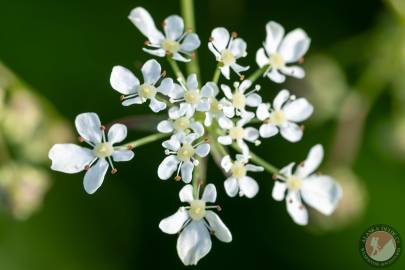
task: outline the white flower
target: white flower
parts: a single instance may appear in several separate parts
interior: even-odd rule
[[[244,117],[237,121],[236,126],[233,121],[225,117],[219,119],[218,123],[219,123],[220,127],[226,130],[227,134],[218,137],[218,142],[224,145],[230,145],[235,140],[237,144],[242,151],[243,155],[247,157],[249,154],[249,149],[247,145],[244,140],[255,143],[258,143],[259,132],[256,128],[248,127],[244,128],[244,125],[248,123],[252,119],[253,115],[248,115]]]
[[[235,89],[233,94],[230,87],[226,85],[222,84],[221,87],[223,91],[226,98],[222,99],[221,102],[223,109],[224,114],[229,118],[233,118],[236,115],[244,117],[247,114],[253,114],[246,111],[246,106],[257,107],[262,101],[261,96],[254,92],[261,90],[259,89],[261,88],[257,85],[254,90],[250,91],[246,93],[246,91],[252,84],[250,80],[245,80],[241,83],[237,82],[234,85]]]
[[[263,167],[252,165],[254,164],[247,164],[248,161],[245,156],[241,155],[236,155],[236,159],[233,163],[229,155],[228,155],[223,158],[221,162],[221,166],[225,171],[226,173],[230,173],[230,177],[225,180],[224,185],[226,192],[230,197],[235,197],[239,190],[239,195],[242,196],[244,195],[249,198],[253,198],[257,194],[259,187],[256,181],[252,178],[246,175],[248,171],[256,172],[260,172],[264,170]]]
[[[164,78],[158,87],[157,84],[161,77],[161,66],[155,59],[148,60],[143,66],[141,70],[144,78],[144,83],[140,84],[138,78],[129,70],[121,66],[115,66],[112,71],[110,79],[110,83],[113,89],[123,94],[122,99],[122,105],[127,106],[134,104],[141,104],[149,100],[151,100],[149,106],[153,112],[158,112],[166,108],[166,103],[159,101],[156,96],[159,93],[167,96],[172,90],[174,86],[172,78]]]
[[[218,209],[218,206],[207,206],[206,203],[215,203],[217,194],[214,184],[208,184],[205,189],[201,198],[195,198],[193,195],[193,188],[190,184],[183,187],[179,193],[180,201],[189,203],[189,206],[184,207],[180,207],[176,213],[162,220],[159,224],[159,228],[164,232],[170,234],[179,234],[177,242],[177,252],[182,262],[186,265],[196,265],[200,259],[207,255],[210,250],[212,245],[211,240],[211,234],[215,235],[220,241],[228,243],[232,241],[232,236],[229,230],[217,214],[209,209]]]
[[[109,165],[112,167],[112,173],[116,172],[112,160],[116,162],[124,161],[128,161],[132,159],[135,154],[129,150],[117,150],[112,146],[116,143],[122,142],[127,136],[127,127],[121,124],[114,124],[108,131],[107,139],[97,113],[82,113],[77,116],[75,122],[76,128],[82,140],[90,145],[91,149],[72,144],[57,144],[52,147],[49,152],[49,157],[52,162],[51,169],[70,174],[82,171],[87,170],[83,182],[85,191],[90,194],[94,193],[102,184]]]
[[[157,130],[162,133],[172,133],[177,134],[181,133],[185,134],[189,134],[190,132],[195,133],[201,136],[204,134],[204,127],[200,122],[196,121],[192,118],[186,116],[186,109],[180,110],[175,107],[169,109],[169,120],[164,120],[158,123]]]
[[[216,97],[219,93],[219,90],[217,85],[213,82],[207,82],[205,86],[206,87],[210,87],[213,94],[211,97],[208,97],[208,101],[210,105],[210,109],[206,112],[205,113],[205,118],[204,123],[207,127],[211,126],[213,119],[218,119],[222,117],[225,117],[223,111],[223,107],[221,103]]]
[[[256,115],[259,120],[264,121],[259,130],[261,137],[266,138],[276,135],[279,131],[284,138],[291,142],[297,142],[302,138],[303,134],[302,128],[296,124],[309,118],[313,111],[313,106],[304,98],[295,99],[295,96],[291,96],[288,90],[283,90],[278,93],[273,102],[273,109],[270,109],[270,104],[260,104],[257,109]]]
[[[319,166],[323,158],[323,149],[321,145],[315,145],[310,151],[305,161],[298,166],[293,174],[292,169],[295,163],[291,163],[279,171],[278,179],[282,181],[276,181],[272,193],[273,199],[280,201],[285,198],[287,206],[287,210],[290,215],[297,224],[304,225],[308,224],[308,211],[302,203],[302,199],[308,205],[314,208],[325,215],[330,215],[335,210],[342,195],[342,190],[339,184],[330,176],[314,174],[313,173]],[[287,195],[285,196],[286,191]]]
[[[214,89],[207,84],[203,86],[201,90],[199,88],[196,74],[189,75],[185,84],[179,79],[180,85],[176,84],[173,89],[169,94],[171,103],[181,102],[179,108],[180,111],[186,110],[186,117],[191,117],[194,115],[195,111],[204,112],[208,111],[210,108],[209,98],[214,96]]]
[[[222,27],[218,27],[213,30],[211,34],[210,42],[208,43],[208,47],[215,56],[218,62],[222,64],[220,70],[223,76],[228,79],[230,78],[230,68],[239,76],[241,76],[240,72],[248,70],[250,66],[244,67],[236,63],[239,58],[244,57],[247,55],[246,49],[247,45],[245,41],[240,38],[236,38],[236,33],[232,33],[232,36],[226,29]]]
[[[266,39],[263,45],[265,47],[259,49],[256,54],[256,61],[260,68],[261,67],[269,65],[269,69],[263,74],[276,83],[281,83],[285,81],[285,75],[292,76],[298,78],[303,78],[305,74],[304,70],[298,66],[292,66],[286,65],[297,62],[302,58],[309,48],[310,43],[310,39],[302,29],[296,29],[290,32],[284,37],[284,28],[279,24],[271,20],[266,26],[266,32],[267,34]]]
[[[193,133],[186,135],[182,134],[178,134],[174,135],[168,140],[163,142],[162,145],[166,149],[165,152],[168,156],[162,161],[158,168],[158,175],[160,179],[165,180],[169,179],[173,174],[173,173],[177,171],[176,175],[176,179],[180,180],[179,174],[181,170],[181,178],[185,183],[189,183],[192,178],[192,173],[195,165],[198,165],[198,160],[196,160],[196,156],[201,157],[207,156],[210,151],[210,145],[204,142],[198,143],[193,145],[193,141],[197,139],[200,135]]]
[[[149,13],[143,7],[138,7],[133,9],[128,17],[135,26],[139,29],[142,34],[148,38],[147,44],[151,49],[144,48],[143,50],[146,52],[156,56],[163,57],[166,55],[171,55],[174,60],[185,62],[191,61],[188,57],[192,55],[192,52],[200,46],[200,41],[198,35],[194,33],[184,32],[184,23],[182,18],[176,15],[168,16],[163,22],[164,34],[157,29],[153,19]]]

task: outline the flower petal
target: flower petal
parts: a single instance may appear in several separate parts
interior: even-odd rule
[[[303,131],[302,130],[297,124],[290,122],[288,122],[280,128],[280,132],[283,137],[287,140],[291,142],[297,142],[301,139],[303,135]]]
[[[310,44],[310,40],[306,33],[301,29],[295,29],[287,34],[280,45],[279,51],[285,62],[288,63],[296,62],[306,53],[308,49]]]
[[[180,234],[177,241],[177,251],[180,258],[184,265],[196,265],[201,258],[208,254],[211,248],[212,244],[209,231],[205,226],[203,222],[193,220],[188,224]]]
[[[161,67],[159,63],[156,60],[152,59],[144,63],[141,70],[141,71],[143,75],[145,85],[146,84],[154,85],[160,78],[161,76]]]
[[[233,164],[231,159],[229,155],[227,155],[223,157],[221,161],[221,167],[226,171],[224,172],[229,172],[232,167]]]
[[[170,78],[164,78],[160,84],[160,85],[157,89],[158,92],[163,94],[164,95],[169,96],[169,94],[173,91],[174,85],[173,80]]]
[[[163,147],[169,149],[169,150],[177,152],[180,147],[180,142],[178,140],[171,138],[171,139],[164,141],[162,144]]]
[[[165,50],[160,48],[158,49],[151,49],[143,48],[142,50],[145,52],[150,53],[148,54],[154,55],[159,57],[163,57],[166,56],[166,52]]]
[[[286,104],[282,109],[288,121],[301,122],[305,120],[310,117],[313,112],[313,106],[304,98],[300,98]]]
[[[260,166],[258,166],[251,164],[246,164],[245,167],[247,171],[257,172],[261,172],[264,171],[264,168]]]
[[[239,180],[239,184],[240,190],[243,194],[245,196],[248,198],[252,198],[258,193],[259,189],[259,187],[257,183],[253,178],[246,176],[240,179]]]
[[[180,46],[180,50],[187,52],[191,52],[195,50],[199,47],[201,43],[199,38],[197,34],[193,33],[188,33],[190,34],[187,34]]]
[[[290,95],[289,91],[285,89],[283,89],[278,93],[273,102],[273,106],[275,110],[281,110],[282,107],[285,102],[289,99]]]
[[[52,162],[51,169],[53,170],[71,174],[79,172],[84,170],[85,166],[90,164],[90,163],[95,157],[91,150],[74,144],[55,144],[50,150],[48,156]]]
[[[307,210],[303,204],[302,203],[298,192],[294,191],[293,192],[289,191],[286,197],[287,210],[289,214],[292,218],[295,223],[301,225],[307,225],[308,223],[308,214]]]
[[[267,73],[267,77],[271,80],[276,83],[282,83],[284,82],[286,78],[285,75],[281,74],[277,69],[273,68]]]
[[[286,166],[282,168],[279,172],[279,174],[283,175],[284,176],[288,177],[292,175],[292,170],[295,164],[296,163],[292,162],[290,163]]]
[[[123,106],[129,106],[135,104],[142,104],[143,102],[142,98],[138,96],[134,98],[125,99],[122,103]]]
[[[186,85],[188,90],[197,90],[198,88],[198,84],[197,75],[194,73],[190,75],[187,78],[187,80]]]
[[[232,144],[232,138],[229,136],[218,136],[218,142],[224,145],[228,145]]]
[[[85,139],[87,141],[94,143],[100,143],[102,138],[101,123],[99,118],[97,114],[95,113],[82,113],[77,116],[75,120],[75,125],[77,130],[81,137]]]
[[[124,95],[132,94],[136,92],[136,88],[139,84],[139,81],[135,75],[129,70],[124,67],[120,66],[114,66],[111,73],[110,78],[110,83],[113,89]]]
[[[199,122],[193,122],[190,124],[190,128],[194,131],[193,132],[199,135],[200,136],[202,136],[204,133],[204,129],[203,125]]]
[[[185,202],[189,203],[194,200],[193,191],[193,186],[191,184],[187,184],[181,189],[179,193],[179,197],[181,202]]]
[[[259,133],[262,138],[268,138],[273,136],[277,134],[278,132],[278,128],[275,126],[271,124],[262,124],[259,129]]]
[[[222,27],[217,27],[211,32],[212,43],[219,52],[220,52],[226,48],[230,39],[230,35],[227,29],[226,29]]]
[[[207,211],[206,214],[206,218],[212,230],[212,232],[220,241],[228,243],[232,241],[232,234],[216,213],[212,211]]]
[[[196,150],[195,150],[197,155],[200,157],[204,157],[208,155],[210,151],[210,145],[208,143],[204,143],[197,146]]]
[[[256,57],[256,62],[259,67],[262,67],[266,65],[269,65],[269,57],[265,54],[265,50],[262,48],[261,48],[257,50]]]
[[[296,174],[301,178],[305,178],[316,170],[319,166],[323,159],[324,152],[323,149],[322,145],[318,144],[311,148],[307,157],[305,161],[301,164],[297,168]]]
[[[188,183],[190,183],[192,179],[192,175],[194,167],[194,164],[190,161],[185,161],[187,162],[183,162],[183,164],[181,166],[181,175],[183,182]]]
[[[259,135],[259,131],[255,128],[251,127],[248,127],[244,129],[244,139],[250,142],[254,142],[258,139]]]
[[[225,65],[221,67],[220,68],[221,74],[227,79],[229,80],[230,78],[230,67],[229,65]]]
[[[201,199],[206,202],[215,203],[217,195],[217,192],[215,186],[212,184],[207,184],[205,188]]]
[[[304,78],[305,77],[305,73],[304,69],[298,66],[285,66],[281,68],[281,72],[284,74],[300,79]]]
[[[158,175],[160,179],[165,180],[169,179],[172,175],[177,169],[179,161],[177,159],[174,155],[169,155],[171,156],[167,156],[161,163],[158,168]]]
[[[211,82],[208,82],[202,87],[201,92],[201,96],[204,97],[214,97],[215,95],[215,84]]]
[[[221,128],[225,129],[229,129],[233,127],[234,125],[234,124],[231,119],[225,117],[221,117],[218,119],[218,123]]]
[[[178,233],[189,218],[189,216],[187,210],[183,207],[181,207],[177,212],[170,216],[166,218],[161,220],[159,224],[159,228],[164,232],[168,234],[174,234]]]
[[[241,93],[244,93],[247,89],[251,87],[252,83],[250,80],[246,79],[247,80],[243,80],[239,86],[238,89]]]
[[[338,205],[342,195],[342,190],[340,186],[332,177],[323,175],[319,176],[314,175],[304,180],[301,190],[302,199],[310,206],[314,208],[323,214],[328,215],[332,214]]]
[[[142,34],[148,38],[151,43],[155,44],[159,44],[161,40],[165,39],[164,38],[163,34],[159,31],[158,31],[152,18],[148,11],[141,7],[138,7],[133,9],[128,17],[131,21],[139,30]]]
[[[189,58],[187,58],[182,55],[183,54],[178,53],[174,53],[172,58],[177,61],[184,62],[189,62],[192,60]]]
[[[266,50],[268,54],[272,54],[276,52],[280,44],[285,32],[283,26],[282,26],[276,22],[272,21],[271,21],[266,24],[266,39],[264,45]]]
[[[233,54],[236,59],[243,57],[246,55],[246,50],[247,46],[246,42],[242,39],[241,38],[237,38],[233,40],[232,40],[230,44],[229,49]]]
[[[233,197],[235,197],[237,194],[239,190],[239,186],[238,182],[235,177],[231,177],[227,179],[226,179],[224,183],[224,187],[226,192],[228,196]]]
[[[274,200],[278,201],[282,201],[285,197],[285,193],[287,189],[287,186],[285,182],[275,181],[275,183],[272,192],[272,196]]]
[[[255,107],[260,106],[258,105],[262,103],[262,99],[261,96],[255,93],[247,95],[246,104],[251,107]]]
[[[102,184],[108,168],[109,166],[108,162],[105,159],[101,158],[86,172],[83,183],[85,191],[89,194],[93,194]]]
[[[125,125],[117,123],[117,124],[112,125],[108,131],[108,142],[112,144],[113,146],[113,144],[122,142],[127,136],[127,128]]]
[[[157,130],[162,133],[169,133],[173,131],[174,130],[173,128],[173,124],[172,122],[167,120],[162,120],[164,121],[159,122],[157,126]]]
[[[161,111],[165,109],[166,109],[166,103],[160,101],[155,98],[152,98],[150,101],[150,102],[149,106],[152,111],[156,113]]]
[[[196,109],[197,111],[201,112],[205,112],[209,111],[210,107],[210,103],[206,100],[202,101],[199,101],[201,102],[197,104]]]
[[[270,116],[269,109],[269,104],[261,103],[263,104],[259,104],[258,108],[257,106],[256,114],[257,118],[262,121],[266,120]]]
[[[116,162],[128,161],[132,159],[134,156],[134,152],[130,150],[117,150],[116,152],[115,150],[112,156],[113,160]]]
[[[164,20],[163,26],[166,38],[175,41],[179,38],[180,38],[184,31],[184,24],[183,19],[179,16],[177,15],[173,15],[168,17]]]
[[[228,85],[222,84],[221,83],[221,88],[223,92],[227,99],[228,98],[230,100],[232,100],[233,96],[231,89]]]

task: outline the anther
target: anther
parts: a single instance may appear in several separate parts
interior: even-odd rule
[[[244,80],[245,76],[244,75],[240,75],[240,78],[239,78],[241,81]]]
[[[214,230],[210,230],[210,234],[213,235],[215,235],[215,231]]]
[[[301,125],[300,128],[303,132],[304,129],[304,125]]]
[[[152,43],[148,40],[145,40],[144,43],[144,45],[150,45]]]
[[[231,34],[232,38],[236,38],[238,36],[237,32],[232,32]]]
[[[83,143],[85,140],[83,137],[79,136],[78,139],[80,143]]]
[[[129,144],[128,146],[127,144],[127,149],[130,150],[132,150],[134,148],[133,145]]]
[[[255,143],[255,146],[259,146],[261,143],[261,141],[259,140],[257,140],[253,143]]]
[[[208,41],[211,42],[215,41],[214,40],[214,38],[213,37],[209,37]]]
[[[100,130],[104,131],[106,128],[104,125],[101,125],[100,128]]]
[[[222,211],[222,210],[221,206],[217,205],[216,207],[217,211],[220,211],[218,212]]]
[[[191,33],[193,31],[192,27],[188,27],[187,30],[187,32]]]
[[[115,168],[112,168],[111,173],[111,174],[115,174],[119,171]]]
[[[196,53],[194,52],[192,52],[191,56],[193,60],[196,58]]]
[[[304,58],[302,58],[304,57],[300,58],[298,62],[300,63],[298,64],[304,64]]]
[[[162,21],[161,26],[164,27],[167,25],[166,21],[164,21],[166,20]]]
[[[261,90],[261,85],[257,84],[255,86],[255,90],[257,91]]]
[[[90,166],[89,165],[85,165],[84,170],[88,171],[90,168]]]
[[[238,88],[240,84],[239,82],[234,82],[233,85],[235,88]]]
[[[272,177],[273,180],[277,180],[278,176],[275,174],[273,174]]]
[[[125,98],[125,96],[123,95],[120,96],[120,101],[123,101]]]
[[[209,142],[209,139],[208,138],[204,138],[204,142],[207,142],[205,143]]]
[[[178,176],[175,176],[174,180],[178,182],[179,181],[181,180],[181,176],[177,175]]]
[[[305,208],[303,207],[305,206],[301,205],[299,207],[300,210],[303,210]]]
[[[317,173],[316,171],[316,175],[320,176],[321,174],[322,176],[322,172],[318,171]]]
[[[164,151],[165,155],[169,155],[170,154],[170,150],[167,149]]]
[[[299,163],[299,166],[303,167],[304,165],[304,161],[303,161]]]
[[[193,162],[194,166],[198,166],[199,165],[199,161],[198,160],[194,160]]]
[[[292,199],[288,199],[290,200],[288,201],[290,204],[294,202],[293,201]]]
[[[165,77],[167,73],[166,70],[163,70],[161,74],[161,77]]]

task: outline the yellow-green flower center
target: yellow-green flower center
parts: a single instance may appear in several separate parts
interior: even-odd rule
[[[184,95],[184,98],[186,102],[193,105],[197,105],[199,103],[200,99],[200,95],[198,90],[187,90]]]
[[[213,113],[219,113],[221,110],[221,106],[218,100],[214,98],[211,99],[210,108],[210,112]]]
[[[162,48],[167,52],[171,54],[176,53],[180,50],[180,44],[176,41],[168,39],[165,39],[162,43]]]
[[[272,68],[278,69],[284,67],[285,63],[283,58],[279,53],[275,53],[271,55],[270,55],[269,59],[269,63]]]
[[[285,123],[286,122],[286,118],[284,112],[280,110],[276,110],[271,113],[269,117],[269,122],[275,125],[281,125]]]
[[[152,85],[146,84],[144,84],[140,86],[138,92],[140,97],[147,99],[150,99],[155,97],[156,93],[157,92],[155,87]]]
[[[288,177],[286,182],[289,190],[299,190],[302,186],[302,179],[294,175]]]
[[[246,176],[246,169],[243,163],[238,161],[237,161],[232,165],[231,170],[232,176],[238,179],[242,178],[242,177]]]
[[[221,53],[221,59],[224,65],[230,65],[234,63],[235,63],[236,60],[234,55],[230,50],[226,49],[224,49]]]
[[[113,147],[110,143],[106,142],[102,143],[99,143],[94,147],[93,152],[96,157],[101,158],[105,158],[112,155],[114,151]]]
[[[184,131],[189,128],[190,122],[189,118],[185,117],[181,117],[177,119],[176,119],[174,123],[174,127],[176,130],[177,131]]]
[[[195,151],[193,147],[189,144],[183,144],[183,146],[178,150],[177,154],[177,158],[181,161],[186,162],[184,161],[189,161],[192,156],[194,155]]]
[[[232,102],[233,106],[238,109],[244,109],[246,104],[246,98],[244,94],[239,92],[240,91],[235,91],[234,95],[233,93]]]
[[[241,127],[236,127],[238,126],[230,128],[229,132],[229,136],[234,140],[241,139],[243,139],[244,133],[244,129]]]
[[[205,217],[206,213],[205,206],[206,208],[206,204],[205,201],[201,200],[192,200],[190,204],[189,214],[192,219],[195,220],[200,220]]]

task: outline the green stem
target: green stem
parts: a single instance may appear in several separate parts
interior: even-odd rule
[[[252,83],[255,82],[269,67],[269,65],[266,65],[261,68],[257,70],[246,79],[250,80]]]
[[[194,7],[194,0],[180,0],[182,18],[183,16],[185,24],[186,29],[192,29],[193,32],[196,32],[195,22]],[[195,53],[192,60],[186,64],[186,66],[188,74],[196,73],[198,79],[200,79],[200,73],[198,61],[197,53]]]
[[[135,140],[124,145],[120,146],[117,147],[118,150],[133,149],[149,143],[154,142],[161,139],[169,136],[171,134],[166,134],[156,133],[142,138],[137,140]]]
[[[218,65],[215,70],[215,73],[214,73],[212,81],[216,84],[217,84],[220,77],[220,69]]]
[[[177,79],[179,79],[183,82],[186,82],[185,78],[176,61],[174,60],[169,56],[167,56],[167,60],[169,63]]]
[[[262,166],[262,167],[270,173],[275,174],[277,174],[279,170],[277,168],[266,161],[252,152],[250,151],[249,155],[251,160],[258,165]],[[239,152],[241,152],[240,148],[237,145],[233,144],[232,143],[232,147]]]

